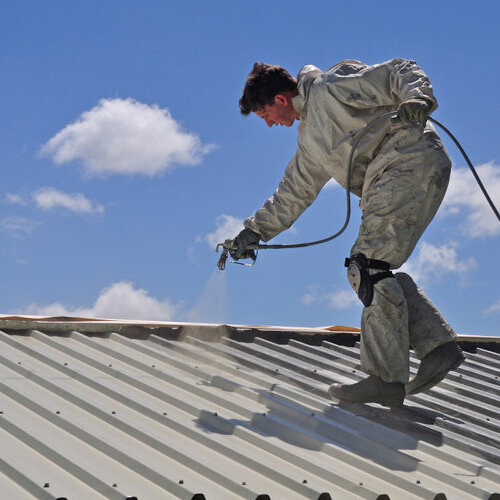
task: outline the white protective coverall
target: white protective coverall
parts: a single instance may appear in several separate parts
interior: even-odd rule
[[[293,106],[300,115],[298,130],[298,149],[291,160],[275,193],[244,225],[259,234],[264,242],[288,228],[315,199],[326,182],[332,177],[345,188],[348,160],[356,134],[375,118],[385,113],[397,110],[400,103],[411,98],[426,99],[433,111],[437,106],[428,77],[413,61],[398,58],[381,64],[369,66],[357,61],[344,61],[323,72],[312,65],[304,66],[297,76],[299,94],[293,98]],[[356,150],[351,171],[351,192],[361,198],[362,220],[358,237],[349,255],[363,253],[367,258],[387,261],[392,269],[397,269],[408,259],[423,232],[434,216],[444,196],[449,180],[451,162],[437,133],[429,122],[424,128],[388,118],[375,124],[365,133]],[[455,339],[456,335],[437,310],[407,274],[397,273],[394,278],[385,278],[374,285],[374,295],[371,305],[363,309],[361,323],[361,367],[366,373],[376,375],[386,382],[407,383],[409,374],[409,349],[411,345],[420,359],[440,345]]]

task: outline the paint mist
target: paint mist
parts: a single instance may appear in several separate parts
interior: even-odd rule
[[[189,321],[193,322],[225,324],[228,319],[228,303],[227,282],[226,273],[216,269],[209,278],[196,303],[189,315]]]

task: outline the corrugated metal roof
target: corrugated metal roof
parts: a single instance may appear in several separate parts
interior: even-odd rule
[[[324,341],[318,346],[294,340],[282,345],[257,337],[251,343],[227,339],[208,341],[207,326],[195,330],[186,326],[176,341],[150,332],[133,339],[117,333],[91,335],[73,332],[50,334],[35,330],[0,332],[0,479],[2,498],[133,499],[271,499],[276,500],[344,498],[439,499],[500,498],[500,440],[499,397],[500,355],[483,349],[468,355],[466,362],[433,390],[408,398],[403,409],[390,409],[375,405],[340,406],[327,398],[326,390],[332,382],[355,382],[364,376],[359,370],[359,349]]]

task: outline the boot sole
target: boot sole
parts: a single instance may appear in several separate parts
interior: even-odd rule
[[[433,387],[441,382],[446,376],[449,372],[454,370],[460,366],[465,360],[465,356],[462,355],[455,360],[451,365],[444,370],[438,373],[433,377],[424,382],[415,388],[413,388],[409,391],[405,392],[407,396],[416,394],[422,392],[426,391],[428,389]]]
[[[404,391],[399,397],[395,398],[374,398],[368,401],[360,401],[343,398],[335,394],[333,390],[329,387],[328,393],[330,398],[339,400],[340,402],[345,403],[353,404],[376,403],[388,407],[402,407],[404,403],[405,395]]]
[[[374,402],[387,407],[403,407],[404,405],[404,397],[396,400],[394,400],[374,401]]]

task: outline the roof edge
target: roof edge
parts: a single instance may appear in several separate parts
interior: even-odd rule
[[[69,317],[64,316],[54,317],[31,315],[25,315],[21,316],[0,314],[0,329],[11,330],[41,330],[55,333],[59,332],[76,331],[81,333],[96,334],[109,332],[111,326],[113,331],[120,333],[133,327],[147,329],[155,329],[164,328],[176,330],[182,328],[186,329],[201,328],[212,329],[225,328],[237,331],[254,331],[266,333],[279,332],[285,333],[292,332],[299,335],[314,336],[318,335],[335,337],[341,334],[347,334],[357,338],[361,333],[358,328],[343,326],[332,326],[310,327],[287,326],[251,325],[232,324],[200,323],[163,321],[132,320],[101,318],[91,318]],[[458,341],[462,342],[485,343],[500,343],[500,336],[469,335],[457,334]]]

